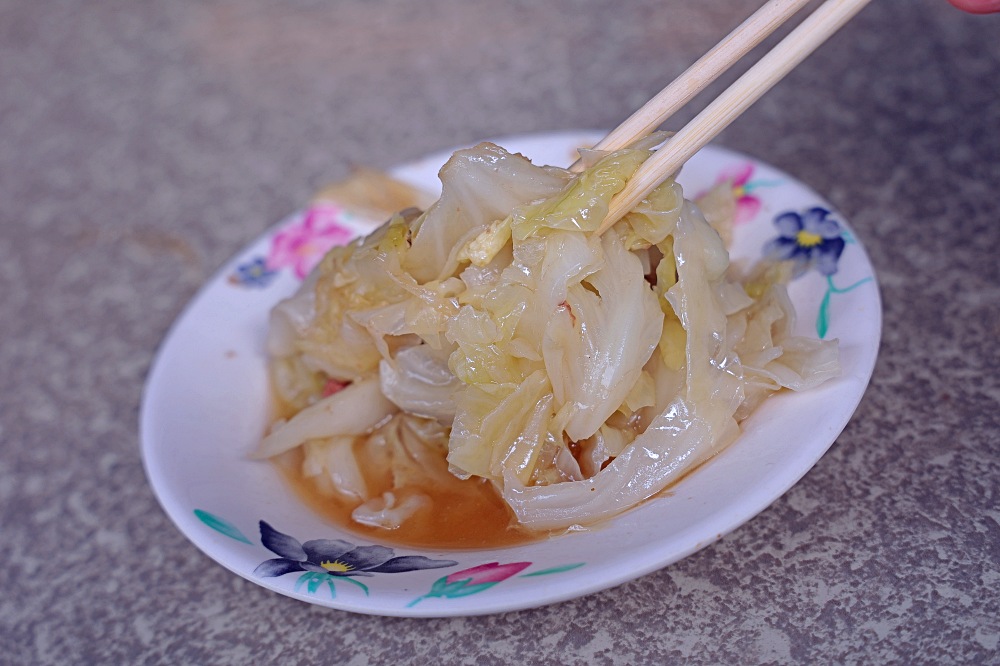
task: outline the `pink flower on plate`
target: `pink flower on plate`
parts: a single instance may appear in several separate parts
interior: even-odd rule
[[[761,209],[762,205],[761,199],[750,193],[757,184],[750,182],[754,172],[754,166],[750,161],[723,171],[718,177],[717,184],[729,183],[736,208],[734,219],[734,224],[739,224],[747,222],[753,219]]]
[[[515,575],[531,565],[531,562],[519,562],[504,564],[493,562],[452,573],[445,578],[449,584],[461,582],[466,586],[474,585],[493,584],[503,581]]]
[[[503,564],[493,562],[462,570],[440,578],[434,583],[428,593],[413,600],[407,605],[411,607],[425,599],[434,597],[445,598],[453,598],[466,596],[484,591],[503,581],[516,575],[530,566],[531,562],[518,562]]]
[[[309,208],[301,218],[290,224],[277,233],[272,240],[270,250],[266,259],[266,265],[269,271],[291,266],[296,277],[302,280],[318,264],[326,253],[333,247],[347,243],[355,236],[354,232],[341,224],[345,211],[338,206],[328,203],[318,203]]]
[[[740,224],[748,222],[755,218],[763,207],[762,199],[753,192],[762,187],[771,187],[779,185],[780,181],[769,181],[753,179],[755,166],[752,162],[746,161],[732,166],[724,170],[718,175],[714,187],[710,191],[714,192],[720,186],[727,189],[734,202],[735,208],[733,223]],[[705,197],[709,192],[702,192],[697,198]]]

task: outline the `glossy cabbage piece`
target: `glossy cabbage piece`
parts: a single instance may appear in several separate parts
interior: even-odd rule
[[[331,252],[295,295],[274,309],[268,343],[275,389],[294,414],[266,436],[258,455],[270,456],[304,445],[310,472],[332,492],[357,499],[357,521],[391,529],[425,506],[423,495],[442,469],[426,462],[446,457],[450,475],[489,479],[523,525],[539,529],[558,529],[607,519],[655,494],[738,437],[740,421],[774,390],[805,390],[839,373],[836,342],[801,339],[791,335],[794,314],[778,269],[753,275],[751,290],[730,277],[728,254],[719,232],[726,229],[726,211],[707,198],[712,225],[672,180],[665,183],[602,237],[593,236],[611,200],[654,147],[650,143],[601,156],[582,174],[535,165],[490,143],[456,153],[441,171],[442,195],[427,211],[398,214],[370,236]],[[395,456],[380,455],[388,436],[402,442]],[[389,479],[374,491],[364,478]],[[330,382],[343,389],[324,397]],[[422,485],[413,477],[427,467]]]

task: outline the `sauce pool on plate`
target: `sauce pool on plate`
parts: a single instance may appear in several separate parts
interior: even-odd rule
[[[440,549],[461,549],[492,548],[516,545],[546,538],[548,533],[527,530],[518,526],[513,513],[489,481],[473,478],[463,480],[456,477],[443,483],[438,478],[421,486],[405,488],[400,499],[405,499],[405,492],[421,493],[430,500],[429,505],[421,508],[397,528],[390,529],[368,526],[352,520],[351,513],[361,502],[336,493],[324,493],[314,480],[303,473],[302,454],[298,451],[292,451],[278,458],[276,464],[287,484],[299,499],[311,509],[340,528],[376,542],[399,546]]]

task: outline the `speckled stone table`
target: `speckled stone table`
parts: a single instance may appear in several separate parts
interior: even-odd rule
[[[158,506],[146,482],[139,453],[137,420],[143,382],[159,341],[194,291],[225,259],[354,163],[383,167],[492,135],[614,126],[760,3],[754,0],[555,0],[550,2],[233,0],[148,2],[0,1],[0,583],[0,664],[435,663],[439,664],[886,663],[1000,663],[1000,359],[1000,92],[1000,17],[968,17],[939,0],[879,0],[720,137],[720,143],[772,162],[823,193],[852,221],[880,276],[885,307],[883,347],[870,388],[853,420],[827,455],[797,486],[754,520],[693,557],[616,589],[537,610],[482,617],[416,621],[363,616],[323,609],[274,594],[229,573],[187,542]]]

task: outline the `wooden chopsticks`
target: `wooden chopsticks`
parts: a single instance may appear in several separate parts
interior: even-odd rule
[[[687,161],[868,4],[872,0],[827,0],[769,52],[643,163],[626,185],[611,201],[608,214],[596,233],[600,235],[631,210],[661,183],[673,174]],[[648,134],[704,87],[752,48],[805,4],[805,0],[771,0],[711,51],[598,144],[596,148],[611,150],[623,147]]]
[[[808,4],[809,0],[770,0],[620,125],[594,146],[593,150],[610,151],[618,150],[651,133],[674,113],[686,104],[804,6]],[[585,168],[581,158],[569,168],[577,173]]]

